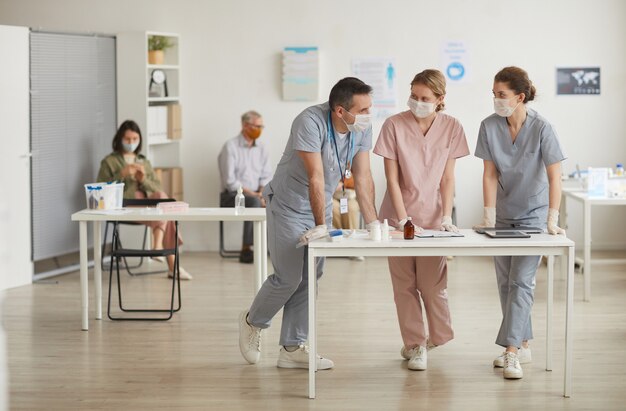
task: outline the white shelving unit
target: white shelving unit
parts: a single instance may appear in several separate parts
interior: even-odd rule
[[[168,128],[167,112],[168,106],[181,103],[180,92],[180,65],[179,48],[180,36],[174,33],[154,32],[125,32],[117,35],[117,89],[118,105],[117,110],[119,123],[127,119],[131,119],[137,122],[141,129],[143,140],[143,154],[147,156],[154,167],[180,167],[180,140],[172,139],[173,135],[168,135]],[[163,64],[149,64],[148,57],[148,41],[151,36],[165,36],[172,43],[172,47],[165,50]],[[151,95],[150,90],[151,77],[154,70],[161,70],[165,73],[168,93],[166,96],[161,92],[159,96]]]

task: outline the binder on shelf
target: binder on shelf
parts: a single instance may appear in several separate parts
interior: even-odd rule
[[[167,134],[167,138],[173,140],[178,140],[182,138],[181,110],[181,105],[176,103],[174,104],[169,104],[167,107],[167,127],[168,125]]]
[[[159,143],[167,141],[168,133],[168,114],[166,106],[149,106],[148,110],[147,129],[148,143]]]
[[[183,201],[183,186],[182,167],[163,167],[161,168],[155,168],[154,170],[157,177],[160,180],[162,189],[169,197],[174,198],[179,201]]]

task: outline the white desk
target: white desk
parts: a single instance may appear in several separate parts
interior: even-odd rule
[[[102,319],[102,305],[101,240],[101,226],[104,221],[157,221],[161,220],[187,222],[226,221],[252,221],[254,225],[254,242],[256,249],[254,255],[255,277],[255,292],[259,290],[264,280],[267,276],[267,245],[266,210],[262,208],[246,208],[243,214],[235,215],[234,208],[190,208],[187,212],[165,213],[159,214],[155,208],[126,208],[130,212],[122,214],[117,210],[106,211],[102,210],[83,210],[72,214],[71,221],[79,221],[80,255],[80,277],[82,312],[82,329],[88,331],[88,257],[87,222],[93,222],[94,277],[96,304],[96,320]]]
[[[567,199],[569,198],[582,203],[583,209],[583,260],[577,259],[583,266],[582,270],[584,283],[583,301],[591,301],[591,210],[592,206],[622,206],[626,205],[626,198],[590,198],[586,192],[580,190],[563,188],[562,191],[562,226],[566,229],[568,225],[567,218]],[[593,263],[618,263],[616,264],[626,263],[626,259],[595,259]]]
[[[553,256],[562,256],[561,268],[566,274],[567,282],[565,336],[565,350],[564,397],[570,397],[572,388],[572,329],[574,285],[574,242],[563,236],[554,236],[546,234],[538,234],[529,239],[492,239],[469,230],[460,230],[466,237],[458,238],[435,238],[407,240],[395,239],[388,242],[374,242],[370,240],[359,240],[345,239],[339,242],[330,242],[326,240],[318,240],[309,244],[308,263],[308,274],[309,342],[310,346],[309,359],[309,398],[315,398],[315,380],[317,345],[316,324],[316,296],[315,266],[315,257],[360,256],[449,256],[543,255],[549,256],[547,288],[546,370],[552,370],[552,323],[553,289]],[[499,310],[499,306],[493,308]]]

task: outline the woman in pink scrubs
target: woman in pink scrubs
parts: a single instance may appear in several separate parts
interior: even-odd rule
[[[458,120],[441,112],[444,108],[445,78],[439,70],[424,70],[412,80],[408,105],[410,109],[388,118],[383,125],[374,152],[383,157],[387,182],[387,190],[378,216],[401,230],[409,217],[416,226],[416,233],[424,229],[458,231],[451,219],[454,195],[454,169],[456,159],[468,155],[469,151],[464,131]],[[389,257],[388,261],[394,292],[394,296],[403,343],[401,354],[408,361],[408,368],[412,370],[425,370],[427,366],[427,348],[444,344],[453,338],[447,294],[447,266],[445,257]],[[422,301],[425,309],[429,327],[428,334],[425,329]]]

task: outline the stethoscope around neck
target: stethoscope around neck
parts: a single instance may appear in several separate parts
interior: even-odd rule
[[[346,154],[346,166],[345,173],[342,169],[338,148],[338,146],[334,132],[331,119],[331,114],[329,111],[328,117],[327,132],[329,144],[333,143],[342,182],[345,190],[345,178],[350,178],[352,174],[351,173],[351,168],[352,162],[354,155],[354,139],[351,132],[349,137],[350,141],[350,147]],[[331,162],[330,171],[334,171],[333,165],[334,161],[329,154],[329,159]]]

